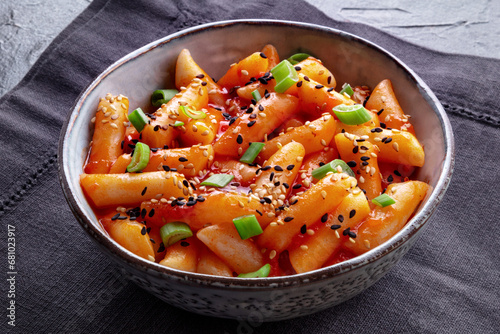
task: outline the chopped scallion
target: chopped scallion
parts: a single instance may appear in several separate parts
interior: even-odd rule
[[[155,107],[159,107],[163,104],[169,102],[175,95],[179,93],[176,89],[161,89],[163,90],[158,90],[154,91],[151,97],[151,104]]]
[[[264,143],[258,142],[252,142],[239,161],[242,162],[250,164],[253,163],[253,162],[260,152],[265,145]]]
[[[283,93],[289,88],[298,82],[298,76],[296,71],[293,65],[287,60],[283,60],[271,70],[271,72],[276,81],[275,91],[278,93]]]
[[[347,93],[351,98],[354,93],[354,92],[352,88],[349,84],[345,83],[343,86],[342,90],[339,93],[343,95],[345,93]]]
[[[262,227],[260,225],[255,215],[247,215],[239,217],[233,219],[233,222],[242,240],[244,240],[263,233]]]
[[[373,199],[372,202],[373,203],[379,206],[384,207],[391,205],[396,203],[396,202],[393,198],[386,194],[383,194]]]
[[[342,104],[333,108],[333,111],[338,118],[341,122],[347,125],[359,125],[368,122],[372,117],[368,111],[361,105],[358,104],[354,105],[346,105]]]
[[[339,165],[342,170],[342,172],[346,173],[354,178],[355,176],[354,172],[351,169],[344,161],[339,159],[336,159],[324,165],[313,170],[312,169],[311,175],[316,179],[322,179],[326,174],[330,172],[337,173],[339,172],[338,167]]]
[[[234,177],[233,175],[227,174],[214,174],[200,184],[200,185],[204,186],[225,187]]]
[[[295,65],[300,62],[310,57],[310,55],[305,53],[297,53],[286,59],[293,65]]]
[[[271,267],[269,263],[254,272],[239,274],[238,277],[245,278],[250,278],[267,277],[269,276]]]
[[[184,239],[192,236],[193,234],[190,228],[186,223],[182,222],[172,222],[164,225],[160,228],[160,235],[163,242],[166,247],[170,246],[182,239]]]
[[[128,118],[131,123],[136,129],[139,133],[140,132],[142,131],[145,125],[149,123],[149,119],[148,118],[142,110],[141,108],[138,108],[128,115]]]
[[[127,168],[127,172],[137,172],[141,171],[148,165],[150,156],[150,149],[148,145],[140,142],[138,142],[135,146],[131,161]]]
[[[207,117],[206,113],[201,110],[195,110],[186,106],[179,106],[179,108],[183,114],[184,113],[187,117],[194,119],[202,119],[206,117]]]
[[[253,91],[252,90],[252,94],[251,92],[253,98],[257,101],[258,101],[262,98],[259,91],[257,89]]]
[[[180,121],[175,121],[175,123],[171,126],[176,127],[183,126],[184,124],[184,122]]]

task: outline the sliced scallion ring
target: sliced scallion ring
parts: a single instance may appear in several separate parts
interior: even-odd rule
[[[386,194],[381,194],[381,195],[373,199],[372,198],[372,203],[373,203],[381,207],[385,207],[396,203],[396,202],[393,198]]]
[[[263,233],[262,227],[260,225],[255,215],[247,215],[239,217],[233,219],[233,222],[242,240],[245,240],[252,237]]]
[[[163,242],[166,247],[170,246],[182,239],[184,239],[192,236],[193,234],[190,228],[186,223],[182,222],[172,222],[164,225],[160,228],[160,235]]]
[[[252,96],[257,102],[262,98],[259,91],[257,89],[251,92]]]
[[[250,164],[253,163],[253,162],[260,152],[265,145],[264,143],[258,142],[252,142],[239,161],[242,162]]]
[[[353,97],[351,96],[355,93],[350,85],[351,84],[345,83],[343,86],[342,90],[339,93],[343,95],[345,93],[349,95],[349,97]]]
[[[176,89],[160,89],[162,90],[158,90],[154,91],[151,97],[151,104],[155,107],[160,107],[161,105],[166,103],[170,101],[175,95],[179,93]]]
[[[246,273],[239,274],[238,277],[245,278],[250,278],[267,277],[269,276],[271,267],[269,263],[254,272]]]
[[[206,117],[207,117],[206,113],[201,110],[195,110],[186,106],[179,106],[179,108],[183,114],[184,114],[188,117],[194,119],[202,119]]]
[[[298,82],[298,76],[296,71],[293,65],[287,60],[283,60],[271,70],[271,72],[276,81],[275,91],[278,93],[283,93],[289,88]]]
[[[200,185],[205,186],[221,187],[221,188],[226,186],[234,177],[233,175],[227,174],[214,174],[207,179],[203,181]]]
[[[148,124],[149,123],[149,119],[148,118],[142,110],[141,108],[138,108],[128,115],[128,118],[131,124],[135,127],[138,132],[140,132],[143,130],[144,126]]]
[[[348,105],[342,104],[333,108],[333,111],[339,120],[343,123],[347,125],[359,125],[368,122],[372,117],[368,111],[361,105],[357,104],[353,105]]]
[[[346,173],[351,176],[355,178],[355,175],[351,168],[342,160],[338,159],[336,159],[324,165],[313,170],[312,170],[311,174],[314,178],[319,180],[323,178],[326,174],[330,172],[337,173],[339,172],[338,167],[339,165],[342,170],[342,172]]]
[[[300,62],[310,57],[310,55],[306,53],[297,53],[286,59],[293,65],[295,65]]]
[[[127,172],[137,172],[141,171],[148,165],[150,156],[150,149],[148,145],[140,142],[138,142],[135,146],[131,161],[127,168]]]

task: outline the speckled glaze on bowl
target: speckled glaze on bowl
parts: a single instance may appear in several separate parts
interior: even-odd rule
[[[218,317],[257,321],[271,321],[288,319],[313,313],[333,306],[351,298],[376,282],[410,249],[442,198],[451,178],[454,156],[454,142],[450,124],[442,107],[434,95],[422,80],[402,62],[383,49],[359,37],[327,27],[294,22],[263,20],[238,20],[212,23],[184,30],[151,43],[127,55],[108,68],[88,86],[78,99],[62,130],[59,146],[59,167],[60,179],[65,196],[77,220],[104,253],[119,265],[124,275],[146,290],[168,303],[196,313]],[[132,109],[147,104],[152,91],[159,88],[173,87],[176,58],[182,48],[188,48],[196,61],[211,75],[217,78],[221,76],[230,64],[261,48],[268,43],[275,45],[282,56],[300,52],[308,52],[323,60],[326,67],[332,70],[338,83],[374,86],[385,77],[392,80],[402,107],[411,116],[417,136],[425,148],[426,165],[417,172],[417,179],[428,182],[433,188],[419,207],[418,211],[405,227],[387,242],[358,257],[333,266],[294,276],[248,279],[218,277],[185,272],[161,266],[138,257],[123,248],[110,238],[99,224],[80,187],[79,178],[92,134],[90,119],[94,116],[99,97],[109,92],[129,96]]]

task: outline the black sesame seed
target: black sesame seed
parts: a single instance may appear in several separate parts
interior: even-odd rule
[[[180,245],[183,247],[187,247],[191,245],[189,243],[185,241],[181,241]]]
[[[266,171],[272,168],[272,167],[268,165],[269,166],[266,166],[260,169],[263,171]]]
[[[147,229],[147,233],[150,233],[151,229],[151,227],[148,227]]]
[[[353,218],[355,216],[356,212],[356,210],[354,209],[352,210],[351,210],[349,214],[349,218]]]
[[[269,178],[271,182],[272,181],[274,177],[275,173],[274,175],[274,171],[273,173],[272,171]]]
[[[301,87],[303,83],[303,81],[299,81],[296,85],[297,87]]]
[[[332,79],[332,76],[328,76],[327,81],[328,84],[330,84]]]
[[[141,230],[141,234],[144,235],[147,233],[146,228],[144,225]]]
[[[128,147],[134,149],[135,147],[135,145],[133,144],[128,144]]]
[[[289,171],[294,169],[295,165],[291,164],[292,165],[288,165],[286,168],[288,171],[289,169]]]
[[[315,86],[316,89],[320,89],[324,87],[323,85],[319,84]]]
[[[156,125],[154,128],[154,130],[155,132],[159,130],[160,129],[160,125]]]
[[[261,211],[257,210],[256,211],[261,217],[263,215]]]
[[[308,76],[304,76],[304,80],[305,80],[309,82],[310,82],[310,80]]]
[[[188,181],[184,179],[182,182],[185,187],[189,187],[189,182]]]
[[[263,198],[264,200],[267,204],[271,204],[272,202],[272,200],[270,198],[266,197]]]
[[[247,124],[248,127],[252,127],[256,122],[254,119],[253,121],[251,121],[248,123]]]
[[[347,165],[352,168],[356,167],[357,163],[353,160],[348,162],[347,161]]]
[[[168,145],[164,145],[163,148],[164,149],[169,149]]]
[[[283,171],[283,168],[280,166],[276,166],[273,168],[277,171]]]
[[[177,169],[175,168],[171,168],[170,171],[175,172],[177,172]]]
[[[274,184],[275,188],[276,187],[280,185],[280,181],[276,182]]]
[[[334,90],[334,88],[332,87],[330,88],[329,89],[328,87],[327,92],[330,92]]]
[[[361,162],[362,167],[363,166],[367,166],[369,163],[366,161],[362,161],[364,162]]]
[[[144,207],[141,211],[141,217],[144,218],[145,218],[145,217],[147,213],[147,211]]]
[[[196,75],[196,79],[197,78],[201,79],[204,78],[205,75],[203,74],[200,74]]]
[[[300,71],[301,69],[301,67],[300,66],[296,66],[294,67],[296,71]]]
[[[121,149],[125,148],[124,147],[124,140],[122,140],[121,143]]]
[[[284,222],[289,222],[293,220],[295,218],[293,217],[287,216],[289,217],[285,217],[284,220]]]
[[[142,190],[141,195],[144,196],[147,190],[147,186]]]
[[[286,189],[289,189],[289,185],[288,184],[284,182],[283,185]]]
[[[321,222],[324,223],[328,220],[328,215],[329,217],[328,213],[325,213],[321,218]]]
[[[181,157],[177,159],[181,162],[187,162],[188,160],[188,159],[184,157]]]
[[[125,216],[120,216],[116,219],[121,220],[125,220],[128,218]]]
[[[359,160],[366,161],[370,160],[370,157],[367,156],[363,156],[359,158],[361,159]]]
[[[238,144],[242,144],[243,140],[243,136],[242,138],[241,134],[238,134],[237,139],[238,140],[236,140]]]
[[[296,199],[289,204],[291,205],[295,205],[298,201],[298,199]]]
[[[113,221],[117,219],[120,215],[120,213],[118,213],[114,215],[111,219]]]
[[[385,110],[383,109],[382,109],[378,111],[377,114],[378,116],[382,115],[380,114]]]
[[[394,176],[390,175],[389,176],[387,179],[388,182],[393,182],[393,177]]]
[[[204,197],[200,196],[199,195],[196,199],[196,201],[200,202],[204,202],[206,199]]]
[[[302,185],[300,184],[296,184],[291,188],[295,189],[298,189],[302,187]]]
[[[323,162],[319,162],[319,165],[320,167],[325,165],[325,163]]]
[[[352,151],[354,154],[358,153],[359,149],[359,147],[357,146],[355,146]]]
[[[154,244],[156,243],[154,239],[152,238],[150,238],[151,243]]]
[[[363,146],[360,146],[360,149],[367,150],[369,150],[369,148],[365,146],[361,145]]]
[[[342,223],[344,220],[344,219],[343,215],[339,215],[338,217],[338,221]]]
[[[356,142],[363,142],[366,140],[361,138],[360,139],[356,139]]]
[[[347,233],[349,237],[353,238],[353,239],[357,237],[355,236],[357,236],[355,232],[350,231]]]
[[[261,105],[260,104],[258,108],[260,111],[264,111],[264,107]]]
[[[232,119],[231,117],[228,125],[230,126],[231,125],[236,121],[237,117],[232,117]]]
[[[150,150],[154,153],[156,153],[158,150],[158,148],[150,148]]]
[[[257,116],[257,114],[252,114],[248,117],[251,119],[255,119]]]
[[[331,228],[333,230],[335,230],[341,228],[341,225],[331,225],[330,229]]]
[[[301,234],[305,234],[307,231],[307,226],[304,224],[301,228],[300,230]]]
[[[397,176],[401,177],[402,176],[398,170],[394,170],[394,174]]]
[[[369,98],[369,96],[367,96],[363,102],[363,107],[366,107],[366,104]]]
[[[387,127],[385,123],[381,122],[380,123],[380,127],[382,128],[386,128]]]
[[[268,57],[262,52],[261,51],[260,56],[265,59]]]
[[[385,144],[387,144],[391,142],[392,140],[392,138],[391,137],[387,138],[387,140],[385,142]]]
[[[197,202],[198,201],[190,200],[192,201],[188,201],[186,204],[186,206],[194,206]]]
[[[342,232],[342,233],[344,236],[348,235],[348,234],[350,231],[350,227],[349,227]]]
[[[149,217],[153,217],[155,213],[154,207],[153,210],[152,208],[148,215]]]
[[[257,103],[256,99],[251,99],[251,104],[255,105]]]
[[[164,243],[162,242],[161,242],[159,247],[157,251],[159,253],[163,252],[165,249]]]

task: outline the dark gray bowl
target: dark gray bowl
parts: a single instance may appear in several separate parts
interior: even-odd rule
[[[398,262],[414,243],[444,195],[452,174],[454,155],[454,143],[450,123],[440,103],[424,82],[410,69],[398,59],[385,50],[359,37],[327,27],[294,22],[263,20],[236,20],[208,24],[181,31],[151,43],[127,55],[108,68],[91,83],[79,97],[62,130],[59,146],[59,167],[60,179],[65,196],[77,220],[104,253],[117,263],[124,274],[144,289],[170,304],[197,313],[219,317],[270,321],[287,319],[305,315],[325,309],[351,298],[373,284]],[[80,187],[79,180],[91,137],[90,120],[94,115],[99,98],[109,92],[129,96],[132,108],[147,104],[151,92],[166,85],[173,86],[175,63],[181,49],[188,48],[197,62],[213,77],[220,77],[231,63],[261,48],[268,43],[275,45],[282,57],[298,51],[309,52],[322,59],[327,68],[331,69],[339,83],[347,82],[357,85],[365,84],[374,87],[381,79],[390,78],[396,88],[399,100],[405,112],[411,116],[418,138],[425,147],[426,163],[417,173],[417,178],[427,182],[433,187],[414,216],[403,229],[387,242],[358,257],[333,266],[294,276],[250,279],[226,278],[178,271],[139,258],[113,241],[100,226]]]

